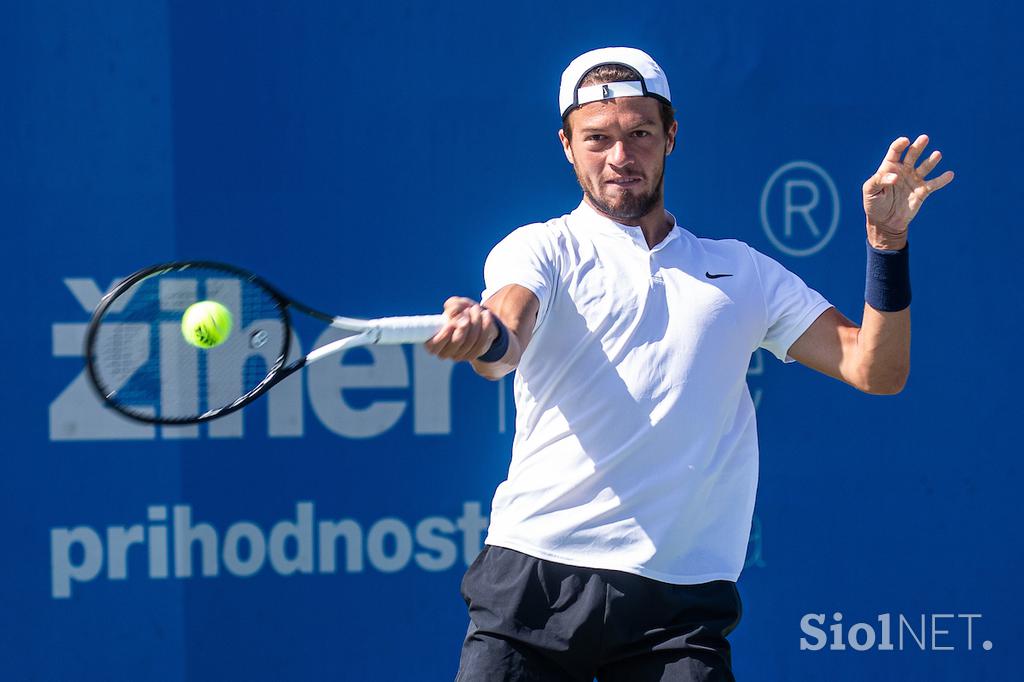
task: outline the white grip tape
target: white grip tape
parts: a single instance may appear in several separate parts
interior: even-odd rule
[[[373,327],[380,332],[375,343],[386,344],[400,344],[425,342],[434,336],[445,323],[447,318],[443,315],[424,315],[420,316],[408,316],[379,318],[372,321]]]

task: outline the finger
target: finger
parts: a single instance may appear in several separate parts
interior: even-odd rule
[[[444,308],[444,312],[448,317],[448,319],[454,319],[466,308],[476,303],[472,300],[464,297],[451,297],[445,301]]]
[[[471,351],[478,342],[480,332],[479,328],[480,322],[480,306],[475,304],[462,312],[459,318],[455,323],[455,329],[452,335],[451,353],[453,358],[457,360],[472,359]]]
[[[431,339],[426,342],[427,349],[436,355],[440,354],[443,350],[451,341],[451,335],[453,331],[453,327],[450,323],[446,323]]]
[[[918,176],[923,179],[932,171],[941,159],[941,151],[935,150],[918,166],[917,171]]]
[[[928,136],[924,134],[921,134],[908,149],[904,158],[904,163],[913,167],[916,163],[920,155],[928,144],[929,140]]]
[[[954,175],[953,171],[947,171],[936,178],[926,182],[925,185],[929,193],[942,188],[948,184],[954,179]]]
[[[472,347],[480,337],[480,311],[478,305],[474,305],[463,310],[462,315],[459,320],[458,338],[452,338],[460,343],[459,352],[465,352],[471,349]]]
[[[471,360],[482,354],[482,351],[477,352],[482,333],[482,310],[479,305],[475,305],[464,311],[468,319],[468,324],[466,330],[464,343],[460,351],[464,357],[464,359]]]
[[[448,349],[453,357],[458,356],[463,347],[467,334],[467,328],[469,321],[464,310],[456,319],[452,320],[453,331],[452,331],[450,344]]]
[[[449,336],[440,346],[436,355],[443,359],[455,359],[455,346],[451,338]]]
[[[910,142],[909,138],[901,137],[892,142],[887,152],[882,164],[889,163],[899,164],[901,155],[903,151]]]
[[[424,342],[424,347],[432,354],[440,357],[446,342],[433,339]]]

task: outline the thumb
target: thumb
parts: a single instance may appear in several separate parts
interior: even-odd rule
[[[874,196],[883,193],[886,188],[895,185],[899,176],[895,173],[884,173],[878,172],[869,178],[865,183],[863,187],[864,192],[870,196]]]

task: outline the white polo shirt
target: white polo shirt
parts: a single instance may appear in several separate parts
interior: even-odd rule
[[[495,493],[487,542],[560,563],[625,571],[676,584],[738,579],[744,563],[758,478],[758,450],[754,407],[745,380],[751,354],[761,346],[786,362],[788,348],[830,304],[780,264],[739,241],[698,238],[676,224],[662,242],[649,250],[640,228],[615,224],[583,203],[569,215],[516,229],[494,248],[486,261],[483,300],[510,283],[532,290],[541,304],[534,334],[515,375],[516,431],[508,476]]]

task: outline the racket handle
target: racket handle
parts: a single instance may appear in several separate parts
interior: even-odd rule
[[[446,317],[442,315],[424,315],[418,316],[385,317],[373,320],[373,327],[381,332],[375,343],[386,344],[397,344],[420,343],[427,341],[435,335],[446,322]]]

